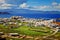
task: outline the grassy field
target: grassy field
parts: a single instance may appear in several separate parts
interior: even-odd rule
[[[49,28],[45,27],[32,27],[32,28],[27,26],[23,26],[16,28],[10,29],[6,26],[0,25],[0,29],[3,29],[1,30],[0,31],[2,31],[6,33],[10,33],[11,32],[15,33],[16,32],[21,34],[33,36],[36,36],[41,35],[39,36],[49,35],[49,34],[51,30]],[[36,31],[31,30],[34,29]],[[40,32],[38,32],[39,30]],[[45,32],[46,30],[46,34]],[[42,30],[43,31],[41,31],[41,30]]]
[[[50,28],[47,27],[42,27],[42,26],[41,27],[29,27],[29,26],[21,26],[17,28],[12,28],[12,29],[9,29],[9,27],[8,26],[5,26],[0,24],[0,31],[5,33],[18,33],[23,35],[32,36],[32,37],[37,37],[37,36],[43,37],[44,36],[50,35],[52,30]],[[56,35],[54,35],[54,37],[60,38],[60,32],[58,32]],[[12,39],[12,40],[23,40],[23,39]],[[28,40],[27,38],[26,40]],[[24,39],[25,40],[25,39]],[[32,40],[32,39],[31,40]]]
[[[34,28],[36,27],[33,28],[25,26],[21,26],[23,27],[20,27],[16,29],[13,29],[19,31],[20,34],[23,34],[33,36],[40,36],[49,35],[51,30],[47,28],[43,27],[45,28],[41,27]],[[31,30],[34,29],[35,29],[35,31]],[[42,30],[42,31],[41,32],[41,30]],[[39,33],[39,31],[40,31],[40,32]],[[45,33],[45,31],[46,31],[46,32]]]

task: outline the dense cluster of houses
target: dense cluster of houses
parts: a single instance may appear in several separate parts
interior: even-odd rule
[[[25,18],[21,16],[13,16],[10,18],[0,18],[0,24],[1,24],[12,27],[12,28],[17,27],[24,24],[22,23],[24,22],[28,23],[25,25],[30,26],[31,26],[31,25],[36,27],[39,26],[43,26],[52,27],[56,27],[60,25],[57,24],[53,22],[56,20],[52,19],[48,20],[40,19],[29,18]]]
[[[50,19],[52,20],[46,20],[38,22],[35,23],[35,26],[39,26],[37,25],[42,26],[44,26],[42,25],[49,27],[56,27],[60,25],[54,23],[54,19]]]

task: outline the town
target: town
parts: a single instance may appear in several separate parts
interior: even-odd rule
[[[30,40],[32,40],[35,39],[33,40],[38,40],[39,39],[40,40],[40,38],[35,36],[41,36],[42,34],[43,38],[46,38],[54,35],[58,33],[56,32],[60,32],[60,23],[55,21],[57,20],[55,19],[48,19],[50,20],[41,19],[29,18],[25,18],[21,16],[13,16],[9,18],[0,18],[0,34],[1,36],[0,37],[4,38],[5,37],[10,38],[8,37],[12,38],[10,37],[15,38],[21,38],[19,39],[24,38],[22,39],[26,38],[24,39],[29,40],[31,38],[33,38]],[[26,35],[27,35],[27,36],[26,37]],[[15,37],[12,37],[13,36]],[[34,37],[35,37],[35,38],[34,39]],[[29,39],[26,39],[27,38]]]

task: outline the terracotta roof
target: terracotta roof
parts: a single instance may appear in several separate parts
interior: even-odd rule
[[[59,25],[60,27],[60,22],[52,22]]]

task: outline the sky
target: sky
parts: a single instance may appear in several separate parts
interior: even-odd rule
[[[0,0],[0,10],[11,9],[18,9],[16,10],[21,9],[34,10],[43,11],[60,11],[60,0]]]

